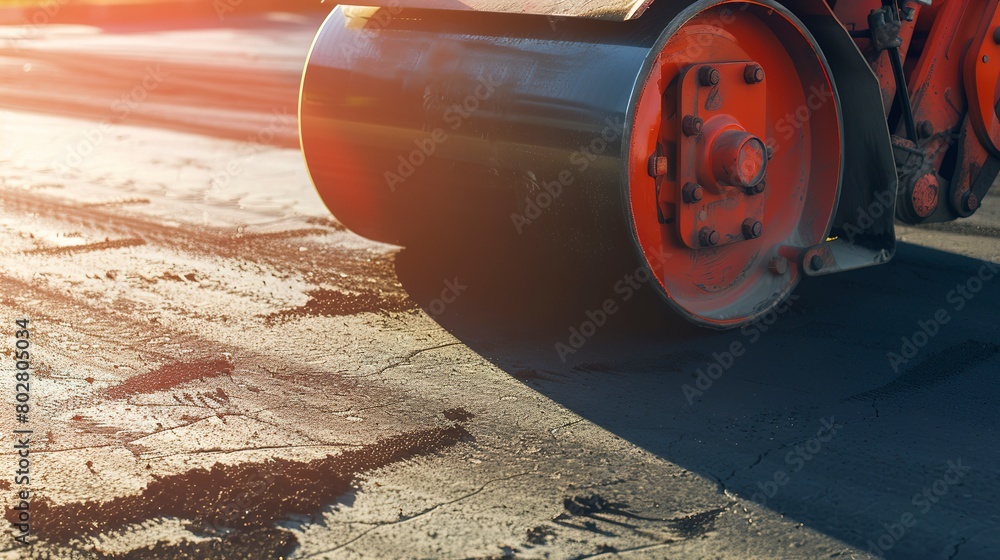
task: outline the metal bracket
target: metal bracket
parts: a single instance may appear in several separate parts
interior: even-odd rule
[[[764,174],[766,170],[768,152],[763,139],[767,138],[766,113],[767,90],[763,68],[751,60],[703,65],[693,65],[686,69],[678,80],[681,133],[677,148],[678,168],[676,187],[681,189],[680,202],[677,206],[677,225],[680,238],[693,249],[726,245],[760,237],[764,226],[764,212],[766,197]]]

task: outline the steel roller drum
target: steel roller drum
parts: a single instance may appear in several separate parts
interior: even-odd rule
[[[581,261],[602,273],[638,270],[648,274],[665,300],[686,317],[706,326],[727,328],[752,320],[779,304],[801,278],[797,257],[826,238],[837,202],[842,164],[839,102],[825,62],[801,23],[781,8],[766,2],[696,3],[658,2],[636,21],[612,22],[537,16],[338,6],[315,39],[303,79],[300,112],[302,146],[313,181],[331,212],[351,230],[371,239],[404,245],[486,236],[508,239],[520,251],[548,254],[552,262]],[[818,87],[831,97],[787,138],[779,135],[780,119],[807,103]],[[704,204],[686,205],[681,190],[686,174],[706,180]],[[707,61],[718,65],[725,80],[713,89],[689,76]],[[681,123],[687,104],[704,118],[705,132],[686,139]],[[717,220],[722,239],[712,243],[695,230],[705,219]],[[752,61],[767,70],[767,81],[737,78]],[[776,134],[780,145],[767,162],[761,158],[763,145],[773,146]],[[727,99],[721,109],[708,100],[713,94]],[[751,217],[764,227],[746,230]]]

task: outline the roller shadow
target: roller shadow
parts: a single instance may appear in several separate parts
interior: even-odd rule
[[[714,332],[691,326],[663,309],[649,287],[638,289],[628,301],[605,281],[592,285],[578,268],[540,267],[545,258],[512,259],[497,247],[468,251],[406,249],[397,257],[397,276],[414,299],[457,338],[510,375],[591,422],[671,462],[717,482],[719,487],[852,545],[889,558],[947,558],[961,550],[961,558],[1000,558],[1000,446],[995,445],[1000,383],[996,374],[1000,360],[1000,280],[974,282],[984,263],[963,256],[902,243],[895,261],[886,266],[809,280],[799,286],[790,307],[740,331]],[[571,339],[609,298],[620,308],[595,329],[586,329],[580,349]],[[956,290],[959,285],[980,290],[967,297]],[[461,288],[448,294],[448,282]],[[540,277],[538,270],[557,270]]]

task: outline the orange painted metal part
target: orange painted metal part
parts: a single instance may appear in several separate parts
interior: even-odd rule
[[[963,200],[972,187],[982,169],[984,163],[990,155],[980,139],[971,129],[971,114],[961,127],[961,132],[957,133],[959,151],[957,156],[958,162],[951,186],[949,201],[952,207],[959,216],[967,216],[972,214],[982,202],[976,199],[970,208],[964,207]]]
[[[682,119],[695,118],[704,121],[702,133],[695,135],[680,134],[676,141],[678,169],[676,182],[681,185],[698,184],[704,188],[704,197],[699,201],[677,200],[677,189],[660,189],[661,212],[665,217],[676,212],[679,236],[690,249],[698,249],[704,246],[719,246],[744,241],[743,224],[746,220],[763,221],[765,197],[758,192],[766,172],[767,154],[763,139],[767,136],[766,120],[767,88],[764,81],[749,83],[744,76],[752,60],[708,65],[693,65],[683,70],[679,83],[680,93],[678,111]],[[702,85],[699,80],[700,70],[709,68],[716,70],[720,78],[717,84]],[[713,231],[718,239],[713,244]]]
[[[927,121],[934,132],[940,133],[925,144],[924,148],[932,157],[935,169],[940,166],[948,148],[955,142],[959,128],[964,120],[967,109],[966,95],[963,80],[963,63],[968,47],[968,43],[978,26],[982,14],[972,10],[967,2],[956,0],[946,0],[935,14],[930,31],[908,77],[915,121],[919,123]],[[963,41],[962,37],[970,38]]]
[[[913,9],[913,21],[901,21],[900,37],[903,42],[900,48],[919,137],[915,139],[919,150],[925,154],[923,168],[900,167],[901,204],[907,207],[901,215],[907,222],[942,221],[970,215],[976,209],[965,204],[970,190],[990,157],[1000,155],[1000,121],[996,110],[1000,92],[1000,0],[974,2],[967,0],[937,0],[930,6],[908,3]],[[884,106],[888,113],[893,104],[896,87],[887,54],[874,51],[871,41],[858,32],[856,41],[880,80]],[[835,5],[835,13],[848,29],[856,31],[867,27],[867,12],[882,5],[879,0],[842,0]],[[896,136],[905,136],[901,119],[895,130]],[[938,211],[939,204],[947,207]]]
[[[896,85],[891,65],[887,57],[881,56],[874,52],[871,41],[867,39],[858,40],[859,46],[870,62],[871,68],[879,80],[881,87],[883,106],[884,111],[888,114],[893,102],[896,91]],[[849,0],[836,2],[834,12],[845,28],[851,31],[860,32],[868,28],[867,18],[870,12],[881,6],[881,0]],[[905,56],[911,44],[916,26],[909,22],[903,22],[900,31],[900,37],[902,41],[900,48],[901,55]],[[930,9],[918,3],[914,2],[909,4],[914,10],[914,15],[918,17],[922,10]]]
[[[984,18],[965,58],[965,86],[969,101],[969,113],[971,125],[985,148],[994,155],[1000,155],[1000,123],[996,109],[1000,96],[1000,57],[1000,0],[991,0],[986,13],[988,17]]]
[[[716,327],[736,326],[767,311],[789,293],[802,276],[801,259],[810,247],[820,244],[826,239],[839,191],[842,147],[839,108],[832,80],[807,33],[797,20],[772,6],[752,1],[723,3],[700,12],[679,29],[662,48],[638,99],[630,142],[629,193],[634,230],[647,261],[671,301],[700,323]],[[700,67],[713,66],[720,74],[719,84],[700,83]],[[750,84],[743,74],[750,63],[760,64],[763,82]],[[651,176],[651,159],[667,157],[666,174]],[[761,175],[767,188],[750,196],[739,182],[756,185]],[[701,185],[700,200],[685,199],[692,184]],[[700,133],[693,134],[691,117],[701,118]],[[704,228],[714,229],[718,235],[714,243]]]

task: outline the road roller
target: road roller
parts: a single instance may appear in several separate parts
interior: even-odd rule
[[[895,253],[895,223],[928,224],[967,218],[977,211],[1000,170],[998,107],[1000,76],[1000,0],[365,0],[364,6],[338,5],[324,22],[311,49],[302,82],[299,111],[302,148],[314,184],[329,210],[349,229],[370,239],[402,245],[491,238],[517,248],[502,256],[536,254],[540,276],[571,261],[580,265],[579,283],[600,282],[634,270],[675,313],[705,327],[725,329],[755,321],[782,303],[802,279],[887,263]]]

